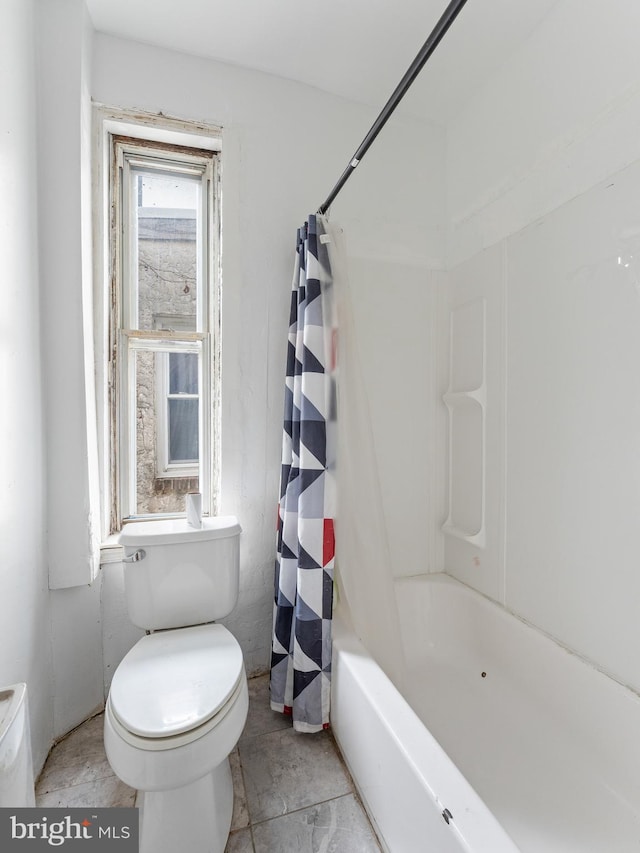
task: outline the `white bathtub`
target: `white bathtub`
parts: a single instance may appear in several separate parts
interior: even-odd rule
[[[337,609],[334,633],[332,728],[367,809],[386,848],[393,853],[514,853],[623,853],[640,850],[640,697],[471,589],[444,575],[432,575],[400,580],[396,587],[405,654],[404,699],[355,637]]]

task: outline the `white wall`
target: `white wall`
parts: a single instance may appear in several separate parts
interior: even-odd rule
[[[100,629],[100,584],[98,579],[99,537],[97,483],[98,475],[93,381],[91,248],[90,63],[93,33],[83,0],[40,0],[36,3],[38,40],[38,131],[40,267],[43,367],[45,396],[47,483],[47,552],[51,606],[54,736],[61,736],[102,706],[102,645]]]
[[[278,490],[285,345],[296,227],[323,201],[374,118],[375,111],[278,78],[100,35],[96,36],[93,95],[96,101],[223,125],[223,306],[222,511],[237,513],[243,526],[240,603],[227,623],[242,644],[249,673],[263,671],[269,662],[274,552],[274,521]],[[434,295],[424,288],[428,269],[442,267],[444,224],[442,216],[444,189],[442,170],[428,167],[444,158],[444,133],[408,118],[393,121],[337,201],[331,214],[345,227],[354,270],[354,286],[360,289],[361,341],[372,395],[378,394],[376,406],[378,445],[383,446],[395,409],[409,397],[421,407],[429,392],[420,379],[423,363],[429,364],[434,342],[425,331],[422,308]],[[423,514],[429,498],[427,446],[419,442],[411,453],[407,441],[384,458],[383,488],[393,544],[401,544],[393,573],[410,573],[416,566],[407,555],[415,541],[418,552],[425,552]],[[422,348],[420,358],[396,365],[392,355],[408,332]],[[121,650],[104,648],[109,672]],[[390,407],[378,393],[384,389],[397,392]],[[378,383],[381,361],[385,363],[385,383]],[[410,498],[415,483],[421,497]],[[109,601],[117,601],[117,581]],[[399,308],[393,317],[389,312],[390,303]],[[402,297],[389,303],[391,291]],[[397,477],[398,461],[404,478]],[[403,485],[410,471],[411,483]]]
[[[278,491],[280,435],[283,397],[282,389],[290,281],[296,229],[320,193],[321,176],[305,166],[305,158],[317,156],[291,112],[291,104],[298,99],[309,114],[315,93],[274,78],[175,53],[98,35],[95,43],[93,100],[114,106],[154,111],[223,126],[223,179],[222,454],[221,513],[236,513],[242,525],[240,601],[227,623],[242,645],[248,674],[268,668],[275,538],[274,523]],[[109,671],[123,649],[106,650]],[[117,602],[118,581],[111,577],[109,601]],[[105,624],[106,636],[111,634],[111,624]],[[104,572],[118,572],[110,564]]]
[[[47,425],[48,509],[48,544],[50,588],[60,589],[91,583],[98,571],[100,535],[96,502],[97,468],[93,384],[93,352],[90,332],[91,326],[91,209],[89,64],[92,33],[83,0],[38,0],[39,123],[39,186],[41,293],[43,315],[48,320],[43,326],[45,400]]]
[[[0,89],[0,253],[3,282],[3,309],[0,327],[3,403],[0,407],[0,430],[3,452],[0,524],[2,555],[0,569],[0,686],[25,680],[28,686],[35,768],[41,768],[52,738],[51,681],[51,648],[45,544],[46,517],[46,491],[43,422],[37,239],[36,104],[33,3],[28,0],[0,0],[0,77],[5,83]]]
[[[640,576],[635,569],[635,546],[640,496],[640,425],[638,352],[640,219],[637,202],[640,186],[640,67],[637,60],[638,6],[619,0],[606,5],[563,0],[524,46],[466,107],[448,129],[448,199],[451,288],[463,274],[470,283],[467,299],[487,296],[487,308],[499,319],[486,327],[488,345],[497,353],[485,377],[496,401],[487,407],[487,447],[502,447],[497,467],[505,471],[498,495],[485,492],[492,538],[503,546],[456,549],[452,538],[446,545],[446,570],[484,591],[633,688],[640,689],[639,626],[635,604],[640,598]],[[486,466],[487,479],[495,473],[495,466]]]
[[[307,87],[270,76],[98,34],[95,44],[93,99],[112,106],[139,108],[223,126],[223,162],[222,477],[222,511],[236,513],[242,524],[240,602],[227,623],[241,642],[249,674],[265,670],[269,663],[275,537],[274,528],[279,484],[285,350],[296,228],[326,197],[372,120],[372,111]],[[353,200],[342,207],[348,235],[355,231],[362,252],[384,232],[384,250],[391,259],[413,254],[416,264],[436,253],[436,243],[423,242],[436,207],[432,202],[399,218],[395,213],[406,208],[401,184],[417,180],[404,157],[388,159],[398,132],[391,129],[386,156],[363,177],[353,176]],[[416,163],[421,161],[420,134],[411,134],[405,147]],[[414,274],[408,271],[403,286],[409,294]],[[115,648],[108,660],[121,653]]]
[[[640,25],[640,6],[627,0],[613,0],[605,5],[594,0],[560,0],[548,16],[504,66],[500,67],[447,127],[447,215],[450,223],[448,261],[451,266],[513,233],[638,158],[637,138],[640,127],[640,86],[635,35]]]
[[[507,561],[506,604],[622,680],[640,690],[640,626],[636,606],[640,592],[637,564],[637,539],[640,508],[640,269],[638,262],[640,248],[640,160],[508,240],[508,416],[506,557]]]
[[[103,654],[101,675],[103,679],[103,694],[107,696],[115,670],[125,655],[145,633],[134,625],[128,617],[124,592],[123,564],[118,558],[121,549],[114,549],[110,559],[103,554],[101,600],[100,604]]]

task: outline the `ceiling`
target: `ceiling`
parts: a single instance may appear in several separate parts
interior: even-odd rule
[[[445,8],[448,0],[323,0],[314,3],[297,0],[86,0],[94,26],[98,31],[262,71],[301,82],[346,98],[381,108],[413,60]],[[405,111],[445,124],[455,115],[462,105],[532,32],[558,0],[469,0],[402,104]]]

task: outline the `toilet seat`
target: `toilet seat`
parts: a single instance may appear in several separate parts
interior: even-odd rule
[[[246,683],[244,672],[233,693],[223,707],[211,718],[196,728],[178,735],[158,738],[144,737],[131,733],[120,721],[114,711],[109,697],[106,704],[105,713],[107,719],[112,728],[123,741],[138,750],[154,752],[173,750],[203,738],[220,724],[227,715],[232,715],[234,707],[238,704],[242,705],[241,699]]]
[[[202,736],[208,722],[226,715],[244,678],[242,653],[238,642],[224,626],[216,623],[158,632],[143,637],[127,654],[114,674],[109,696],[110,711],[124,737],[143,743],[158,742],[158,747],[148,746],[142,748],[171,748]]]

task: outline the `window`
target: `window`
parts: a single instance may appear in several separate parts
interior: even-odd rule
[[[117,529],[124,520],[156,515],[184,514],[186,492],[202,491],[204,513],[215,512],[216,430],[214,413],[217,409],[217,278],[218,262],[217,153],[112,136],[111,203],[112,312],[111,323],[110,408],[112,415],[112,504],[112,529]]]
[[[155,412],[156,424],[157,478],[198,477],[199,445],[198,425],[199,419],[198,362],[194,353],[161,353],[158,357],[156,381],[156,397]],[[157,327],[167,330],[171,328],[189,328],[193,323],[193,318],[165,315],[161,318],[156,318]]]

